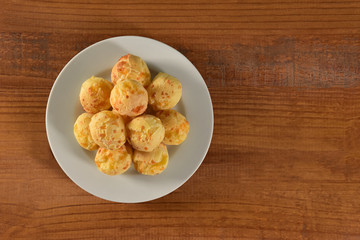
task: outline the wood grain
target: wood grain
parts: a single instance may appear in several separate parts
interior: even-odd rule
[[[10,0],[0,2],[0,140],[2,147],[0,154],[0,239],[355,239],[360,239],[360,75],[359,71],[360,41],[360,1],[319,1],[262,0],[256,1],[159,1],[152,3],[143,0],[129,1],[108,1]],[[78,188],[62,171],[53,157],[47,141],[45,129],[45,111],[48,94],[57,75],[63,67],[76,53],[99,40],[120,35],[139,35],[154,38],[175,47],[193,62],[205,79],[212,97],[215,119],[214,137],[209,152],[200,168],[189,181],[176,191],[158,200],[140,204],[118,204],[99,199]]]

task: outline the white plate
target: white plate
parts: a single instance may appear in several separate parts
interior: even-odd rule
[[[149,201],[163,196],[175,190],[183,184],[191,177],[201,164],[209,148],[213,131],[213,112],[211,99],[205,83],[200,74],[191,62],[175,49],[161,42],[148,38],[132,36],[125,36],[107,39],[94,44],[80,52],[65,66],[56,79],[49,96],[46,112],[46,128],[49,143],[55,158],[60,166],[70,179],[84,190],[98,197],[115,202],[131,203]],[[183,89],[182,99],[174,109],[185,115],[190,125],[190,130],[187,138],[180,146],[168,146],[170,159],[167,169],[159,175],[153,176],[146,176],[137,173],[133,166],[122,175],[112,176],[105,175],[98,170],[94,162],[96,151],[90,152],[80,147],[73,134],[73,125],[76,119],[83,111],[78,98],[82,82],[92,76],[100,76],[110,80],[111,69],[120,57],[128,53],[139,56],[145,60],[153,74],[160,71],[165,72],[176,77],[181,81]]]

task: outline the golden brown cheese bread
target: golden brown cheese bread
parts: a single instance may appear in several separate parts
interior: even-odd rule
[[[129,153],[125,145],[122,146],[122,147],[116,150],[111,150],[103,148],[99,148],[95,158],[95,162],[99,170],[104,173],[108,175],[118,175],[123,173],[129,169],[131,165],[132,162],[131,153]]]
[[[121,57],[115,65],[113,66],[111,74],[111,78],[112,82],[116,85],[117,83],[122,81],[126,79],[132,79],[137,81],[141,84],[146,88],[150,83],[150,78],[151,78],[149,69],[147,65],[144,60],[137,56],[129,54],[126,55]]]
[[[92,77],[88,79],[82,84],[79,96],[81,104],[86,112],[94,114],[103,110],[107,110],[111,107],[109,98],[113,87],[112,83],[102,78],[92,76]]]
[[[187,135],[189,131],[189,124],[185,117],[180,113],[172,109],[168,109],[170,110],[165,110],[157,112],[156,115],[161,121],[165,129],[165,136],[163,142],[164,143],[168,145],[178,145],[182,143],[187,137]]]
[[[90,131],[92,136],[94,140],[100,147],[108,149],[113,150],[121,148],[126,141],[126,136],[125,125],[123,120],[121,116],[115,114],[111,111],[103,111],[98,113],[93,116],[89,125]]]
[[[168,164],[169,155],[168,154],[167,148],[164,144],[160,144],[159,146],[155,148],[152,152],[144,152],[136,150],[134,152],[134,161],[133,159],[135,169],[140,173],[146,175],[155,175],[160,173],[164,171],[166,168]]]
[[[150,152],[154,150],[164,139],[165,131],[164,127],[161,122],[160,119],[152,115],[146,114],[135,118],[127,125],[128,139],[133,148],[140,151]]]
[[[95,142],[92,137],[90,132],[89,125],[93,114],[87,113],[82,113],[77,119],[74,125],[74,134],[77,141],[80,145],[82,147],[85,149],[92,151],[98,149],[99,147]]]
[[[160,72],[155,77],[149,87],[147,88],[149,97],[149,103],[154,110],[164,110],[169,109],[173,107],[178,103],[181,98],[182,94],[182,87],[180,81],[176,78],[168,74]]]
[[[148,94],[145,88],[138,82],[134,80],[126,79],[126,80],[119,82],[113,89],[110,96],[110,102],[112,106],[114,111],[115,111],[121,115],[126,115],[130,117],[134,117],[140,115],[145,112],[148,104]]]

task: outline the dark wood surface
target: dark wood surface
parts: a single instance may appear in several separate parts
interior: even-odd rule
[[[32,1],[18,0],[0,2],[0,239],[335,239],[360,239],[360,1],[269,1],[176,1],[165,0],[152,3],[145,1],[73,1],[45,0]],[[194,63],[207,83],[213,101],[215,124],[213,140],[209,152],[202,165],[189,181],[176,191],[158,200],[140,204],[120,204],[105,201],[89,194],[78,187],[64,174],[51,153],[45,131],[45,110],[48,96],[53,83],[61,69],[76,53],[99,40],[121,35],[138,35],[156,39],[172,46],[181,52]]]

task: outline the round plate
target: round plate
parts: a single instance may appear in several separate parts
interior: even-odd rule
[[[94,44],[80,52],[71,60],[67,64],[59,74],[53,86],[49,96],[46,112],[46,127],[48,140],[53,153],[59,165],[71,180],[84,190],[98,197],[111,201],[127,203],[144,202],[161,197],[175,190],[183,184],[191,177],[201,164],[208,150],[211,141],[213,130],[213,112],[211,99],[205,83],[199,72],[189,60],[175,49],[161,42],[148,38],[132,36],[126,36],[107,39]],[[79,101],[79,95],[81,84],[93,75],[102,77],[109,80],[112,67],[120,57],[129,53],[139,56],[146,62],[153,75],[161,71],[177,77],[182,84],[183,90],[182,98],[174,109],[185,115],[190,125],[190,130],[187,138],[180,146],[168,146],[169,156],[169,163],[167,169],[159,175],[153,176],[147,176],[137,173],[133,166],[123,175],[109,176],[100,172],[94,162],[96,151],[91,152],[84,149],[77,143],[73,133],[73,126],[76,119],[83,111]]]

